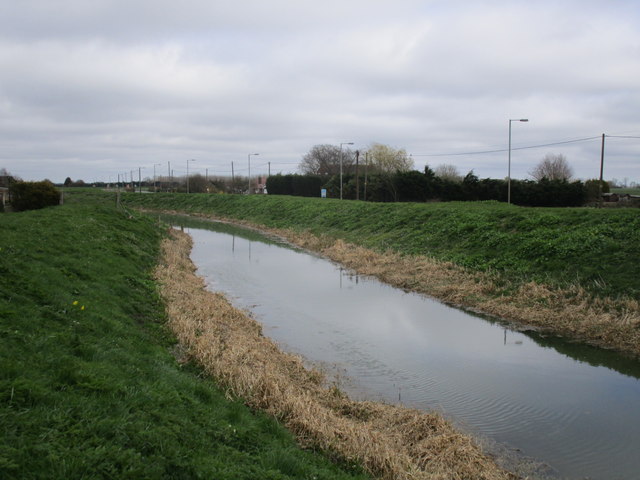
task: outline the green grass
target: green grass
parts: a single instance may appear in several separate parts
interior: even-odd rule
[[[273,419],[250,411],[238,401],[228,401],[222,392],[193,365],[180,365],[171,354],[175,343],[164,327],[165,315],[151,273],[157,259],[161,232],[150,218],[118,212],[110,202],[97,205],[100,195],[70,193],[65,206],[21,213],[0,214],[0,456],[0,479],[62,478],[175,479],[186,478],[245,479],[364,478],[357,466],[335,465],[322,456],[296,448],[292,436]]]
[[[128,194],[123,198],[131,206],[210,213],[261,223],[271,227],[291,228],[325,234],[376,249],[390,249],[406,254],[420,254],[450,261],[475,270],[496,272],[513,285],[533,280],[559,286],[578,283],[597,295],[640,297],[640,276],[637,271],[640,260],[640,212],[636,209],[557,208],[527,208],[493,202],[409,203],[389,204],[278,196],[253,196],[186,194]]]
[[[629,188],[619,187],[621,188],[615,187],[617,188],[611,188],[611,193],[626,194],[636,195],[640,195],[640,188],[636,187],[627,187]]]

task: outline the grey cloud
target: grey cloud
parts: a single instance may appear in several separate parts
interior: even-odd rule
[[[615,10],[603,1],[518,3],[503,1],[444,1],[264,2],[157,1],[99,2],[27,0],[0,6],[0,135],[0,165],[26,177],[58,179],[112,175],[136,166],[199,157],[197,168],[226,169],[234,157],[241,163],[249,150],[261,150],[261,160],[294,170],[296,161],[314,144],[354,141],[359,149],[376,140],[420,154],[505,148],[508,119],[526,115],[532,122],[514,130],[514,146],[524,146],[606,133],[640,132],[637,116],[640,94],[636,80],[640,74],[638,13],[633,1],[621,2]],[[473,168],[478,176],[504,176],[504,154],[474,156],[416,157],[416,166],[455,162],[465,172]],[[598,141],[560,147],[581,177],[593,176],[593,158],[598,156]],[[632,142],[611,142],[611,176],[640,178],[639,168],[615,158],[637,158],[638,148]],[[518,150],[514,171],[522,177],[547,150]]]

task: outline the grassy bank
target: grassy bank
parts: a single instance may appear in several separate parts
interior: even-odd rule
[[[130,194],[125,197],[127,204],[149,208],[198,212],[245,220],[275,228],[290,229],[326,235],[380,251],[390,249],[401,254],[424,255],[477,271],[498,273],[514,287],[531,281],[561,287],[580,285],[596,295],[614,297],[624,295],[640,300],[640,276],[636,273],[640,261],[640,214],[635,210],[525,208],[490,202],[423,204],[378,204],[361,202],[274,196],[193,195],[168,194],[143,195]]]
[[[77,203],[70,194],[67,206],[0,216],[0,477],[8,479],[51,478],[211,478],[222,479],[365,478],[354,465],[339,468],[324,458],[297,448],[290,433],[269,417],[249,411],[242,403],[228,400],[223,392],[204,376],[202,371],[187,362],[165,328],[166,316],[152,274],[157,261],[162,233],[151,221],[137,215],[118,212],[110,203],[98,207],[90,196],[81,196],[83,203]]]
[[[283,197],[182,195],[129,195],[125,198],[129,204],[153,209],[176,210],[207,217],[228,218],[257,225],[308,249],[314,250],[362,274],[373,275],[392,285],[433,296],[446,302],[495,316],[515,324],[640,357],[640,277],[634,273],[640,258],[640,221],[636,210],[558,209],[530,209],[492,203],[406,204],[377,204]]]

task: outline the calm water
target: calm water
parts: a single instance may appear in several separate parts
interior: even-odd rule
[[[523,334],[424,297],[389,287],[374,280],[353,276],[332,263],[272,241],[251,231],[214,223],[209,230],[189,228],[195,244],[191,257],[212,290],[224,291],[236,305],[251,310],[268,335],[290,351],[300,353],[313,362],[328,363],[350,380],[346,389],[359,398],[380,399],[419,408],[438,410],[466,429],[506,445],[551,466],[561,477],[575,479],[640,479],[640,364],[607,352]]]

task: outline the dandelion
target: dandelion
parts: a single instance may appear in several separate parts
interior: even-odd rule
[[[84,309],[85,311],[85,307],[83,304],[80,309],[83,311]]]
[[[76,304],[77,306],[79,302],[76,300],[74,301],[73,301],[72,305],[76,306]]]

